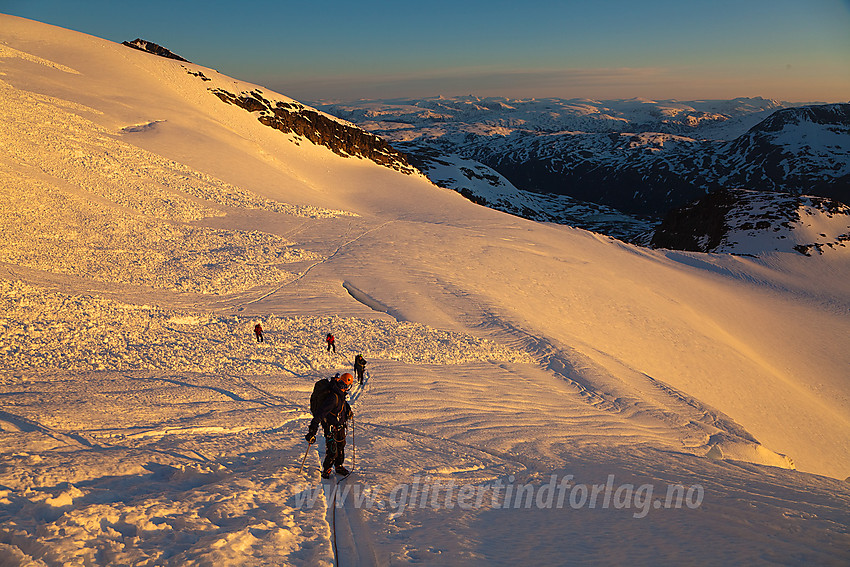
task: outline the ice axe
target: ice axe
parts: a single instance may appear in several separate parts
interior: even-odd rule
[[[314,441],[310,441],[309,443],[308,441],[308,446],[303,459],[302,460],[301,466],[299,469],[299,475],[301,474],[304,465],[311,446],[312,446],[313,442]]]

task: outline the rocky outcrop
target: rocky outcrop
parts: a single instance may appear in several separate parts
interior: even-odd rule
[[[771,252],[795,252],[808,256],[838,250],[850,252],[847,245],[850,240],[850,206],[828,198],[769,192],[759,192],[736,189],[723,189],[708,194],[695,202],[669,212],[664,220],[656,229],[650,245],[655,248],[662,248],[702,252],[729,253],[747,255],[759,255]]]
[[[729,229],[726,218],[737,202],[734,192],[720,190],[709,194],[695,202],[669,211],[663,221],[656,229],[651,241],[650,247],[691,251],[706,252],[717,248]]]
[[[392,147],[382,138],[310,108],[295,102],[273,101],[267,99],[259,89],[248,92],[234,94],[219,88],[209,90],[223,101],[240,107],[251,113],[257,113],[258,122],[285,133],[291,133],[309,140],[315,144],[325,146],[337,154],[344,157],[356,156],[371,160],[380,165],[409,174],[417,171],[409,162],[406,155]]]
[[[163,57],[180,61],[189,62],[186,59],[157,44],[138,38],[130,42],[122,42],[122,45]]]

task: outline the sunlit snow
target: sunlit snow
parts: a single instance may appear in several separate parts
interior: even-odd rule
[[[584,230],[527,220],[479,206],[417,174],[407,175],[263,126],[249,111],[224,103],[207,89],[243,92],[257,87],[192,64],[155,56],[77,33],[0,14],[0,354],[0,563],[7,565],[331,565],[798,564],[841,565],[850,560],[850,374],[850,255],[843,250],[820,256],[781,251],[758,258],[644,249]],[[349,369],[359,352],[368,360],[368,379],[350,394],[356,418],[346,450],[352,477],[321,482],[318,469],[324,443],[307,448],[308,396],[315,380]],[[327,332],[337,335],[338,353],[323,348]],[[267,341],[257,344],[251,330],[261,321]]]

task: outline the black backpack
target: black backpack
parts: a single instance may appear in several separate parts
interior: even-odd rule
[[[310,399],[310,412],[315,417],[316,415],[323,407],[327,397],[331,392],[331,384],[332,378],[324,378],[317,381],[314,386]]]

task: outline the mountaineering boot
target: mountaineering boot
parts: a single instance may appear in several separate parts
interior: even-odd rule
[[[341,475],[342,476],[348,476],[351,472],[343,466],[341,465],[335,467],[335,471],[336,473]]]
[[[331,469],[326,469],[328,470],[323,470],[321,473],[321,477],[324,479],[329,479],[331,474]]]

